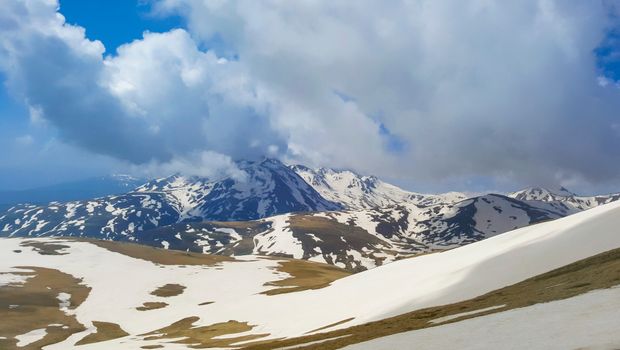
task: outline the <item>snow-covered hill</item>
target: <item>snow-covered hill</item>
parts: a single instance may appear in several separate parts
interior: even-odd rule
[[[526,348],[531,350],[568,349],[615,349],[620,343],[620,318],[617,313],[620,308],[620,286],[614,288],[597,290],[563,300],[559,300],[473,318],[429,328],[400,333],[345,347],[343,350],[381,350],[406,349],[413,343],[419,348],[429,350],[458,349],[464,350],[499,349],[521,349]]]
[[[558,210],[567,214],[571,214],[580,211],[585,210],[620,199],[620,193],[616,193],[596,196],[580,196],[562,187],[556,190],[552,189],[536,187],[532,187],[511,193],[507,196],[520,200],[548,202]]]
[[[396,186],[387,183],[374,176],[363,176],[348,170],[338,170],[327,168],[312,169],[302,165],[295,165],[290,167],[325,198],[341,204],[348,209],[360,209],[381,208],[399,204],[410,203],[422,206],[426,206],[438,204],[452,204],[467,198],[465,194],[457,192],[451,192],[443,194],[423,194],[406,191]]]
[[[0,335],[5,342],[19,340],[22,344],[43,339],[59,341],[46,349],[65,349],[86,338],[83,349],[138,349],[143,346],[181,348],[192,346],[225,348],[231,345],[246,346],[276,339],[295,337],[351,327],[373,321],[392,322],[386,318],[426,308],[466,301],[601,253],[620,248],[620,237],[616,229],[620,223],[620,203],[615,202],[564,218],[519,229],[459,248],[399,261],[343,278],[326,278],[327,283],[268,293],[268,289],[288,281],[294,286],[304,285],[309,271],[321,271],[322,263],[312,267],[253,257],[242,259],[218,258],[123,245],[119,243],[104,245],[86,242],[38,239],[0,239],[0,289],[13,306],[0,311],[8,316],[18,315],[22,307],[37,308],[34,296],[49,298],[46,319],[34,318]],[[584,286],[575,284],[547,286],[566,291]],[[590,265],[579,265],[561,272],[569,276]],[[608,270],[606,283],[618,277]],[[351,336],[350,341],[362,341],[362,336]],[[319,335],[311,341],[326,341],[334,338],[323,339]],[[44,338],[53,331],[55,338]],[[56,305],[61,312],[53,313]]]
[[[19,221],[20,229],[13,230],[14,225],[5,227],[5,235],[16,237],[49,236],[71,236],[128,241],[177,250],[226,255],[262,254],[284,256],[328,263],[353,271],[361,271],[412,255],[453,248],[481,240],[513,229],[564,216],[547,203],[533,202],[536,206],[500,195],[489,195],[477,197],[454,204],[438,204],[431,206],[419,206],[409,203],[384,208],[323,212],[287,213],[254,221],[234,222],[220,222],[206,221],[177,223],[179,218],[175,200],[162,200],[162,195],[188,198],[187,191],[178,191],[180,180],[159,183],[162,192],[153,191],[153,187],[144,187],[132,195],[106,199],[110,204],[93,202],[70,208],[71,212],[64,212],[58,207],[17,210],[0,218],[0,223]],[[63,223],[56,227],[48,222],[55,219]]]
[[[259,254],[285,256],[327,263],[357,272],[413,255],[454,248],[535,223],[555,219],[618,199],[620,195],[579,197],[566,190],[525,189],[507,196],[491,194],[461,200],[465,195],[458,193],[424,195],[406,191],[371,176],[361,176],[349,171],[338,171],[324,168],[313,170],[300,165],[287,166],[276,160],[266,159],[258,162],[236,162],[241,173],[217,179],[176,175],[151,181],[126,194],[63,203],[55,202],[48,205],[19,205],[0,215],[0,236],[16,237],[69,236],[133,242],[171,249],[225,255]]]

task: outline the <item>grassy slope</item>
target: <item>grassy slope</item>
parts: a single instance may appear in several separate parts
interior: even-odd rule
[[[83,284],[81,280],[60,271],[36,266],[23,268],[23,275],[32,276],[23,284],[12,284],[0,286],[0,349],[18,349],[15,337],[37,329],[46,329],[47,335],[42,339],[22,349],[40,349],[42,346],[61,342],[71,335],[86,329],[72,316],[68,316],[59,308],[58,293],[63,292],[71,295],[71,310],[83,303],[91,289]],[[291,276],[279,281],[274,273],[274,280],[266,284],[275,287],[264,294],[272,295],[326,287],[335,280],[349,275],[350,273],[334,266],[307,261],[284,258],[264,257],[281,261],[276,268],[278,272],[289,274]],[[235,259],[230,257],[173,251],[136,244],[107,241],[76,239],[69,240],[85,241],[113,252],[163,265],[201,265],[212,266]],[[221,340],[212,339],[212,337],[251,330],[253,326],[233,321],[194,329],[192,325],[195,319],[178,321],[165,329],[155,331],[148,335],[150,338],[187,336],[204,346],[223,345],[243,340],[252,340],[263,336],[251,336]],[[117,325],[112,323],[94,321],[97,331],[78,342],[85,344],[114,339],[128,334]],[[63,248],[69,247],[61,242],[45,242],[24,240],[21,246],[31,248],[43,255],[64,255]],[[153,291],[153,295],[164,297],[176,296],[183,293],[185,287],[177,284],[167,284]],[[163,302],[147,302],[138,310],[147,311],[168,306]],[[55,324],[61,326],[48,326]]]
[[[500,305],[507,306],[484,312],[453,319],[442,324],[459,321],[465,319],[551,301],[569,298],[594,290],[608,288],[620,284],[620,249],[616,249],[571,264],[566,266],[489,293],[467,301],[419,310],[390,318],[344,329],[296,338],[253,345],[248,345],[245,349],[260,350],[299,345],[298,349],[314,349],[329,350],[397,333],[434,326],[429,321],[442,317],[473,311]],[[309,343],[323,340],[328,340],[323,342],[313,344]]]
[[[442,317],[474,311],[500,305],[504,307],[454,319],[446,322],[453,322],[483,315],[571,297],[593,290],[607,288],[620,284],[620,248],[582,260],[521,282],[463,302],[419,310],[394,317],[336,331],[328,331],[334,324],[319,330],[328,332],[290,339],[247,343],[246,348],[256,350],[298,345],[305,349],[336,349],[343,346],[401,332],[434,326],[429,321]],[[72,334],[85,328],[74,319],[68,318],[58,307],[57,294],[62,291],[72,295],[71,308],[77,307],[86,297],[90,289],[80,284],[81,281],[59,271],[28,266],[26,273],[36,275],[20,287],[8,285],[0,287],[0,318],[11,322],[0,322],[0,335],[9,336],[9,340],[0,341],[0,348],[15,348],[14,336],[47,326],[48,336],[36,343],[31,348],[60,341]],[[272,294],[324,287],[336,278],[344,277],[347,273],[328,265],[312,263],[300,260],[285,259],[278,269],[292,277],[270,284],[278,287]],[[194,318],[175,323],[168,328],[152,332],[149,337],[173,338],[179,336],[187,336],[203,346],[229,345],[235,342],[212,339],[217,335],[244,332],[253,326],[237,322],[213,325],[206,327],[193,327]],[[221,262],[204,255],[189,256],[185,253],[147,247],[123,243],[107,242],[106,249],[159,263],[174,264],[197,264],[199,260],[208,265]],[[97,337],[85,341],[111,339],[119,336],[123,332],[112,324],[99,326]],[[39,254],[63,254],[60,248],[62,244],[33,244],[26,241],[24,244],[38,249]],[[256,341],[257,337],[232,337],[238,341]],[[71,327],[65,330],[59,327],[50,327],[49,324],[63,324]],[[308,343],[327,339],[331,340],[313,344]],[[22,305],[13,310],[9,305]]]

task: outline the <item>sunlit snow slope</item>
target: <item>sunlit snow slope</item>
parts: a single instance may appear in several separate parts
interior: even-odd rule
[[[61,255],[41,255],[31,246],[23,246],[24,239],[0,239],[0,271],[5,272],[1,281],[19,280],[18,266],[39,266],[59,270],[83,280],[92,290],[82,305],[73,310],[79,322],[86,326],[86,330],[51,349],[63,349],[94,330],[93,321],[103,321],[117,324],[130,335],[106,342],[84,345],[83,349],[119,347],[130,349],[145,345],[166,344],[166,340],[141,335],[190,318],[192,327],[206,326],[233,321],[250,326],[232,333],[255,336],[252,341],[297,336],[324,326],[347,320],[332,328],[347,327],[431,306],[441,305],[469,299],[611,249],[619,248],[620,203],[615,202],[564,218],[516,230],[449,251],[403,260],[337,280],[322,288],[274,295],[259,294],[267,289],[265,282],[286,278],[282,271],[273,276],[276,262],[272,260],[222,261],[212,266],[192,266],[162,265],[116,253],[82,242],[61,242],[68,247],[60,250]],[[164,299],[169,305],[161,309],[146,311],[134,311],[142,302],[162,300],[148,293],[158,287],[169,283],[182,285],[186,289],[179,295]],[[189,336],[189,333],[175,333],[168,328],[169,334]],[[151,250],[156,254],[169,253],[159,250]],[[174,328],[182,327],[177,323]]]
[[[563,300],[555,301],[466,320],[455,323],[413,331],[405,332],[345,347],[344,350],[379,350],[408,349],[411,344],[415,344],[417,348],[428,350],[457,349],[463,350],[498,349],[562,350],[567,349],[617,349],[620,345],[620,318],[618,314],[620,307],[620,286],[609,289],[595,291]]]

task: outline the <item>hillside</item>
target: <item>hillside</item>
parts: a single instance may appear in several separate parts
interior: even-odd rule
[[[562,187],[557,190],[537,187],[531,187],[508,194],[509,197],[520,200],[545,202],[551,204],[559,211],[568,214],[593,208],[597,206],[615,201],[620,199],[620,193],[616,193],[596,196],[580,196]]]
[[[426,207],[406,203],[385,208],[306,213],[288,213],[259,220],[237,222],[207,221],[178,223],[180,212],[193,216],[176,204],[183,201],[164,200],[171,194],[181,197],[175,186],[180,182],[178,178],[161,186],[166,192],[156,192],[145,186],[126,196],[107,198],[107,203],[88,202],[70,207],[55,206],[44,208],[35,207],[12,211],[0,218],[0,226],[5,234],[12,237],[49,236],[83,237],[127,241],[171,249],[225,255],[263,254],[285,256],[332,264],[353,271],[360,271],[417,254],[454,248],[534,223],[564,216],[548,204],[524,202],[498,195],[487,195],[470,199],[454,204],[439,204]]]
[[[86,343],[84,349],[119,347],[130,349],[163,344],[172,341],[178,344],[223,347],[242,342],[247,346],[272,348],[278,344],[306,342],[311,338],[331,339],[332,334],[303,337],[262,345],[258,342],[302,336],[307,333],[334,331],[352,335],[354,341],[362,341],[356,330],[368,322],[392,322],[389,318],[442,305],[483,300],[504,287],[496,297],[506,297],[522,288],[530,288],[541,280],[550,284],[539,287],[547,292],[561,278],[569,278],[573,281],[592,279],[586,284],[567,284],[546,298],[566,298],[595,289],[607,288],[620,283],[617,253],[596,255],[620,248],[620,238],[615,229],[620,223],[620,203],[615,202],[557,220],[526,227],[448,251],[406,259],[350,276],[327,265],[291,260],[269,259],[252,256],[236,258],[176,252],[111,242],[34,239],[0,239],[1,300],[4,305],[18,305],[2,309],[3,319],[15,319],[10,330],[3,328],[0,336],[8,337],[3,344],[14,344],[16,338],[23,343],[30,341],[59,341],[49,349],[62,349],[77,342]],[[441,317],[462,313],[463,307],[446,307],[439,308]],[[20,306],[42,311],[47,318],[32,318],[35,313],[19,313]],[[44,305],[34,304],[29,294],[48,295]],[[275,293],[268,291],[283,285],[301,287]],[[520,298],[514,300],[536,303],[540,297]]]
[[[150,181],[126,193],[79,201],[55,202],[45,205],[28,204],[18,205],[0,215],[0,237],[78,237],[131,242],[170,249],[231,256],[258,254],[296,258],[331,264],[355,273],[411,256],[455,248],[525,226],[562,217],[618,199],[619,195],[580,197],[567,190],[526,189],[509,195],[489,194],[467,198],[459,193],[427,195],[406,191],[384,182],[373,176],[363,176],[350,171],[324,168],[312,169],[301,165],[289,166],[271,158],[256,162],[240,161],[236,163],[240,172],[216,178],[175,175]]]
[[[224,221],[251,220],[283,213],[306,211],[320,211],[341,209],[340,205],[326,200],[291,170],[279,161],[267,159],[259,162],[238,162],[239,168],[243,171],[244,177],[227,176],[214,180],[197,177],[186,177],[178,175],[152,181],[124,194],[71,202],[55,202],[45,205],[26,204],[15,206],[0,216],[0,231],[9,236],[32,236],[51,235],[80,236],[113,239],[131,239],[133,233],[186,221],[219,220]]]
[[[312,169],[302,165],[296,165],[289,167],[294,171],[326,199],[342,204],[346,209],[353,210],[380,208],[407,203],[423,206],[429,206],[439,204],[453,204],[467,198],[466,194],[455,192],[440,194],[423,194],[407,191],[383,181],[374,176],[364,176],[349,170],[338,170],[327,168]]]

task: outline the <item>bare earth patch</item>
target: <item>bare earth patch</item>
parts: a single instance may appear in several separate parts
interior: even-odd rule
[[[200,319],[194,316],[183,319],[163,328],[143,335],[147,341],[154,340],[177,339],[172,341],[174,343],[185,344],[190,348],[230,347],[237,342],[249,341],[267,336],[268,334],[262,334],[248,335],[214,339],[217,337],[250,331],[254,327],[245,322],[231,321],[204,326],[194,326],[192,325]]]
[[[265,286],[274,286],[278,288],[267,290],[261,294],[274,295],[313,289],[318,289],[326,287],[336,280],[350,275],[351,273],[343,269],[330,265],[301,260],[284,260],[278,259],[280,264],[276,267],[277,271],[289,274],[291,277],[281,280],[266,283]]]
[[[435,326],[431,321],[441,318],[446,320],[443,324],[528,306],[573,297],[593,290],[609,288],[620,284],[620,249],[616,249],[574,263],[518,283],[463,302],[423,309],[393,317],[348,328],[329,332],[278,341],[267,342],[246,347],[245,349],[260,350],[287,347],[295,345],[300,349],[330,350],[397,333]],[[498,308],[498,304],[505,307]],[[319,343],[311,343],[324,340]],[[489,311],[480,312],[485,309]]]
[[[353,272],[360,272],[366,270],[366,268],[355,263],[352,258],[346,252],[350,249],[354,249],[358,251],[363,251],[365,247],[370,251],[375,251],[378,247],[382,247],[379,251],[396,255],[396,252],[391,252],[388,245],[383,241],[359,227],[345,224],[332,220],[326,218],[309,215],[297,214],[299,215],[292,215],[289,219],[289,224],[294,236],[301,241],[305,251],[310,251],[317,243],[306,234],[311,233],[322,241],[319,245],[327,262],[333,265],[339,262],[344,264],[346,270]],[[377,266],[382,265],[384,258],[382,255],[373,258]],[[337,257],[335,260],[331,257],[331,253]]]
[[[25,241],[20,244],[23,247],[31,247],[37,252],[42,255],[64,255],[68,253],[61,251],[63,250],[70,247],[69,246],[60,244],[55,242],[26,241]]]
[[[118,242],[98,240],[87,240],[87,242],[108,250],[134,258],[148,261],[162,265],[199,265],[214,266],[222,262],[235,261],[235,258],[219,255],[210,255],[198,253],[187,252],[168,250],[131,243],[123,242]]]
[[[168,304],[164,302],[144,302],[142,306],[136,308],[136,310],[141,311],[146,311],[164,308],[164,307],[168,306]]]
[[[171,297],[176,296],[182,294],[186,287],[178,284],[166,284],[166,285],[159,287],[155,290],[150,293],[152,295],[160,297]]]
[[[74,316],[67,315],[61,305],[59,294],[64,293],[70,295],[68,309],[72,310],[81,305],[92,289],[80,283],[83,281],[70,275],[54,269],[27,267],[17,267],[28,271],[23,273],[32,276],[21,285],[15,284],[0,286],[0,349],[39,349],[45,346],[63,341],[73,334],[85,330],[84,326],[78,322]],[[15,337],[38,329],[44,329],[46,333],[41,339],[23,347],[17,347],[17,341]]]
[[[119,338],[130,335],[122,329],[118,324],[106,322],[96,321],[92,321],[93,325],[98,329],[95,333],[88,334],[74,345],[81,345],[95,343]]]
[[[328,329],[354,320],[354,317],[350,317],[352,318],[345,319],[319,328],[307,332],[304,334],[309,334],[314,333],[319,331]]]

